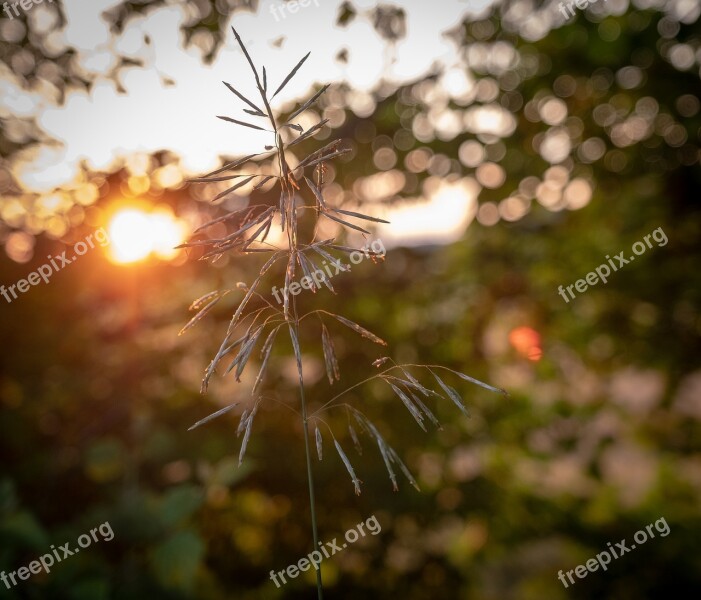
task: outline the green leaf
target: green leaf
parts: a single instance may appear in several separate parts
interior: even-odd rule
[[[208,485],[213,485],[230,486],[244,479],[250,471],[250,465],[244,465],[239,468],[237,458],[233,457],[226,457],[217,464],[208,480]]]
[[[201,506],[204,498],[202,490],[194,485],[182,485],[168,491],[162,500],[161,509],[158,515],[165,526],[173,526],[190,516]]]
[[[15,510],[18,505],[18,501],[15,484],[13,480],[8,478],[3,478],[0,482],[0,513],[7,513]]]
[[[68,600],[107,600],[111,597],[109,582],[104,579],[91,578],[86,580],[72,582],[67,596]]]
[[[2,549],[16,545],[28,548],[42,549],[47,547],[49,542],[46,533],[33,515],[25,510],[6,517],[0,521],[0,540],[2,540]]]
[[[156,547],[152,559],[152,564],[155,575],[162,585],[168,588],[188,592],[192,591],[195,581],[195,577],[204,557],[205,551],[205,546],[202,540],[194,531],[186,530],[174,534]]]
[[[105,438],[100,441],[90,446],[86,454],[86,460],[85,469],[89,478],[97,482],[102,483],[120,478],[123,473],[125,465],[125,456],[126,452],[123,444],[120,440],[113,438]]]

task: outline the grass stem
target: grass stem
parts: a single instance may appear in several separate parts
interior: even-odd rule
[[[302,369],[301,364],[299,364],[299,381],[301,405],[301,413],[304,432],[305,453],[307,472],[311,519],[314,548],[318,552],[319,544],[316,514],[312,462],[309,438],[309,429]],[[292,325],[294,329],[297,339],[299,339],[299,322],[295,298],[293,297],[292,305],[294,321]],[[321,572],[320,564],[316,571],[316,580],[317,584],[318,600],[323,600],[323,592]]]
[[[305,451],[309,492],[310,508],[314,546],[314,550],[318,550],[319,544],[316,517],[315,500],[313,478],[312,463],[309,439],[308,417],[307,416],[304,388],[300,385],[300,390],[302,414],[302,419],[304,430]],[[318,600],[322,600],[323,596],[321,573],[320,565],[316,572]]]

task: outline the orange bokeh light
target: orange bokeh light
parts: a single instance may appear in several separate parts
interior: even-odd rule
[[[522,326],[513,329],[509,334],[509,341],[513,348],[521,355],[532,361],[538,361],[542,358],[543,352],[541,346],[540,334],[535,330],[526,326]]]

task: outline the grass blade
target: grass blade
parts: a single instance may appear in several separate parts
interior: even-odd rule
[[[271,99],[275,97],[286,85],[292,78],[307,59],[310,56],[311,52],[309,52],[303,57],[286,77],[274,93]]]
[[[212,360],[206,369],[205,374],[201,383],[200,393],[204,395],[207,391],[209,381],[222,357],[226,352],[226,346],[229,340],[231,334],[229,332],[222,342],[216,356]],[[235,342],[232,346],[242,341],[243,337],[239,342]]]
[[[311,247],[321,256],[325,259],[332,265],[337,266],[342,272],[351,271],[351,266],[343,264],[340,259],[333,256],[318,245],[315,245]]]
[[[429,419],[438,430],[443,430],[442,426],[436,417],[433,413],[416,394],[413,393],[409,388],[407,384],[409,382],[404,382],[407,386],[407,390],[413,401],[419,408]]]
[[[278,177],[275,175],[268,175],[270,176],[265,176],[259,183],[254,186],[253,190],[257,190],[259,189],[269,181],[269,180]]]
[[[193,235],[196,234],[213,225],[237,218],[239,214],[247,210],[250,210],[248,206],[235,210],[223,216],[209,221],[200,226],[194,230]],[[257,205],[250,208],[252,210],[261,205]]]
[[[322,344],[326,368],[327,376],[331,385],[333,385],[334,380],[340,380],[339,367],[335,352],[333,341],[325,325],[322,322]]]
[[[249,54],[238,33],[232,25],[232,30],[238,43],[242,50],[255,76],[256,80],[258,80],[258,74],[253,63],[251,58]]]
[[[257,377],[252,389],[252,394],[255,394],[258,387],[262,382],[272,350],[275,338],[280,327],[280,325],[271,331],[263,346],[261,353],[262,363]]]
[[[359,440],[357,433],[353,427],[351,423],[349,423],[348,428],[349,428],[349,432],[355,448],[359,455],[362,455],[362,447]]]
[[[260,175],[253,175],[239,182],[233,186],[222,192],[215,197],[212,202],[216,201],[249,183],[251,181],[256,177]]]
[[[427,389],[422,385],[414,378],[410,372],[403,368],[402,367],[402,371],[407,378],[415,388],[419,389],[425,397],[429,397],[430,394],[428,389]]]
[[[417,491],[421,491],[417,483],[406,466],[403,462],[399,457],[394,449],[390,448],[389,447],[390,459],[397,464],[398,464],[403,473],[410,483]]]
[[[330,279],[326,273],[321,269],[317,268],[316,264],[310,260],[310,262],[314,268],[316,272],[322,273],[322,283],[334,294],[336,294],[335,290],[333,286],[330,281]]]
[[[388,472],[388,474],[393,486],[393,491],[398,491],[398,486],[395,473],[392,467],[392,462],[388,453],[388,447],[385,441],[375,426],[361,413],[355,409],[353,409],[354,414],[360,426],[364,428],[376,439],[379,449]]]
[[[300,375],[301,380],[302,366],[302,362],[301,351],[298,339],[296,334],[290,323],[288,326],[297,364],[298,372]]]
[[[235,374],[235,378],[237,382],[241,382],[240,377],[256,344],[258,339],[262,333],[265,325],[261,325],[259,328],[253,335],[245,347],[242,347],[242,355]]]
[[[313,193],[317,201],[320,210],[324,210],[328,208],[327,207],[321,192],[318,188],[308,177],[304,176],[305,181],[310,189]]]
[[[229,327],[228,333],[232,333],[231,332],[238,321],[242,313],[253,294],[260,280],[260,277],[258,277],[247,291],[244,297],[238,307],[230,322]]]
[[[502,394],[508,397],[509,393],[502,389],[492,386],[481,381],[471,377],[461,372],[445,367],[448,370],[452,372],[460,377],[464,380],[468,381],[479,386],[494,392]]]
[[[217,290],[208,293],[193,301],[189,308],[189,311],[198,310],[214,298],[222,294],[221,290]],[[228,293],[228,290],[225,292]]]
[[[257,106],[240,93],[227,82],[223,81],[222,83],[233,93],[240,99],[251,107],[257,114],[256,116],[266,116],[266,114]]]
[[[387,342],[386,342],[371,332],[365,329],[356,323],[345,318],[335,314],[329,313],[329,314],[348,327],[354,330],[363,337],[367,338],[376,343],[387,347]]]
[[[281,190],[279,202],[279,208],[281,219],[281,231],[285,231],[286,217],[285,194],[285,188],[284,183],[281,186]]]
[[[195,424],[188,428],[188,432],[226,413],[239,404],[238,402],[221,409],[210,415],[196,422]]]
[[[467,409],[464,405],[460,396],[456,390],[450,386],[445,383],[436,373],[429,369],[429,370],[434,376],[434,377],[441,387],[448,395],[465,416],[469,416],[469,413]]]
[[[227,235],[222,241],[229,242],[234,239],[238,237],[243,233],[258,224],[262,222],[268,218],[272,218],[272,214],[275,210],[277,208],[272,206],[267,208],[264,212],[259,215],[254,219],[248,222],[233,233]]]
[[[244,409],[243,414],[242,412],[241,416],[238,427],[237,426],[236,436],[239,437],[242,432],[243,432],[247,422],[248,409]]]
[[[391,222],[378,218],[369,216],[364,214],[346,210],[336,208],[332,208],[331,210],[338,213],[370,221],[381,223],[389,224]]]
[[[298,164],[296,168],[300,168],[305,166],[308,162],[316,158],[328,150],[335,150],[342,140],[336,139],[317,150],[313,152],[306,157]]]
[[[326,247],[336,250],[344,252],[349,254],[357,251],[361,251],[365,254],[372,256],[383,256],[378,252],[374,251],[366,247],[361,249],[349,247],[334,244],[330,244]]]
[[[216,297],[212,300],[198,312],[195,316],[191,318],[185,326],[179,331],[178,336],[182,335],[188,330],[196,324],[213,309],[213,308],[225,295],[221,295]]]
[[[256,241],[258,236],[262,233],[270,228],[273,219],[273,215],[269,215],[265,221],[247,240],[244,246],[243,250],[247,250],[250,245]],[[264,239],[267,235],[267,232],[266,232],[262,241],[264,241]]]
[[[223,253],[236,247],[241,245],[243,243],[242,239],[234,242],[226,244],[219,244],[213,249],[202,255],[198,260],[205,260],[211,257],[215,257],[212,262],[214,262],[219,259]]]
[[[344,148],[346,149],[341,149],[326,155],[319,157],[304,165],[305,168],[310,166],[314,166],[320,162],[325,162],[337,157],[348,153],[353,150],[349,148]],[[297,165],[296,169],[299,169],[301,165]]]
[[[352,481],[354,485],[356,495],[360,495],[361,491],[360,486],[360,481],[357,477],[350,462],[337,440],[334,440],[335,447],[348,471],[351,477]]]
[[[250,176],[250,174],[237,174],[233,175],[230,175],[218,177],[200,178],[196,178],[189,181],[192,183],[212,183],[232,180],[238,178]]]
[[[295,252],[290,252],[285,279],[285,285],[283,291],[284,300],[283,301],[283,312],[286,319],[289,318],[289,303],[290,293],[289,289],[294,278],[295,272]]]
[[[240,383],[240,375],[251,354],[256,343],[264,328],[264,325],[260,325],[256,331],[242,344],[236,356],[223,375],[227,375],[235,367],[237,367],[235,378]]]
[[[288,122],[306,110],[330,87],[329,83],[322,88],[311,98],[293,113],[288,117]]]
[[[258,408],[258,404],[256,404],[247,419],[246,423],[244,436],[241,447],[239,456],[239,460],[238,465],[241,466],[246,450],[250,437],[253,420]]]
[[[291,147],[313,135],[330,120],[328,119],[324,119],[310,128],[296,139],[291,142],[288,146]]]
[[[423,416],[413,403],[411,399],[399,388],[390,382],[386,382],[390,385],[395,393],[401,400],[419,425],[425,432],[427,431],[425,426],[423,423]]]
[[[316,445],[319,461],[322,461],[323,457],[322,435],[318,427],[315,427],[315,431]]]
[[[370,232],[360,227],[332,215],[327,212],[322,212],[322,214],[328,218],[337,222],[345,226],[366,234],[370,236]]]
[[[267,131],[265,128],[239,120],[224,116],[219,116],[218,114],[217,118],[229,122],[243,126],[258,130]]]
[[[254,153],[232,162],[226,164],[222,167],[218,169],[207,174],[201,178],[197,179],[202,179],[207,178],[225,171],[230,170],[236,168],[240,166],[249,160],[253,158],[262,154],[263,153]]]
[[[310,290],[314,293],[316,293],[317,289],[316,283],[312,277],[312,273],[310,269],[310,264],[314,266],[309,259],[306,258],[303,251],[299,251],[297,254],[298,261],[304,273],[305,278],[310,282]]]

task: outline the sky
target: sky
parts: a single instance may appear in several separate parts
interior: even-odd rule
[[[224,158],[252,153],[271,142],[270,134],[221,122],[216,116],[244,117],[241,104],[221,83],[232,82],[245,96],[256,97],[248,66],[233,37],[231,25],[239,31],[257,66],[266,65],[271,85],[276,86],[303,55],[311,51],[310,59],[273,102],[273,109],[288,109],[322,85],[347,86],[347,94],[335,97],[337,104],[364,118],[373,114],[377,95],[385,96],[410,83],[430,109],[414,118],[413,133],[418,138],[450,140],[465,133],[506,139],[517,128],[514,116],[499,104],[496,77],[517,67],[523,72],[531,69],[509,41],[460,48],[451,33],[465,19],[472,21],[489,13],[502,0],[352,0],[357,15],[342,27],[336,24],[343,0],[309,0],[295,11],[279,0],[261,0],[255,13],[251,9],[228,10],[242,0],[217,0],[223,43],[217,44],[213,34],[202,27],[188,38],[189,28],[208,17],[212,5],[206,0],[142,1],[141,10],[124,16],[121,0],[59,0],[35,5],[20,18],[0,17],[0,39],[17,49],[6,53],[10,60],[0,63],[0,114],[5,136],[20,148],[0,161],[0,215],[5,222],[19,223],[28,206],[50,212],[75,201],[87,206],[99,196],[87,172],[113,173],[125,167],[136,178],[150,175],[152,154],[167,150],[170,164],[154,173],[163,188],[180,186],[183,179],[217,168]],[[484,157],[473,160],[484,148],[461,146],[460,162],[476,168],[476,175],[449,182],[427,182],[419,197],[382,214],[394,222],[382,231],[388,243],[448,243],[460,237],[474,217],[491,224],[495,217],[522,216],[528,209],[523,197],[505,198],[500,206],[485,206],[484,216],[477,212],[477,198],[482,187],[497,187],[504,169],[495,162],[483,165]],[[591,199],[591,182],[563,177],[559,166],[575,149],[563,123],[568,115],[566,103],[555,97],[542,100],[539,118],[547,126],[538,152],[553,166],[548,177],[559,186],[555,194],[542,193],[545,207],[579,209]],[[556,2],[514,1],[501,17],[502,27],[516,31],[525,40],[538,40],[565,22]],[[587,15],[622,14],[632,8],[654,8],[688,24],[697,21],[701,9],[697,0],[609,0],[590,5]],[[405,29],[397,39],[386,39],[373,24],[377,6],[403,9]],[[685,69],[701,60],[687,44],[671,50],[671,60]],[[620,125],[618,138],[625,141],[646,130],[644,121]],[[38,65],[36,55],[21,47],[25,38],[47,58]],[[308,127],[320,116],[312,109],[299,120]],[[595,156],[599,142],[593,140],[586,150]],[[436,83],[421,84],[431,74],[440,74]],[[384,173],[384,187],[397,173]],[[547,184],[548,174],[535,174]]]
[[[28,15],[31,31],[44,38],[43,48],[57,55],[71,47],[77,51],[70,67],[92,82],[91,90],[72,88],[60,99],[48,83],[27,93],[23,79],[5,69],[2,74],[3,118],[35,120],[42,142],[13,161],[13,174],[25,190],[42,193],[74,180],[83,160],[90,169],[111,171],[130,154],[169,150],[177,155],[186,174],[200,173],[218,166],[220,156],[251,153],[269,141],[267,133],[233,128],[230,136],[214,116],[231,114],[238,104],[220,81],[234,82],[244,95],[256,97],[248,69],[228,27],[225,44],[220,46],[210,64],[204,61],[210,42],[203,37],[186,46],[182,27],[198,17],[195,3],[174,2],[166,6],[146,7],[143,14],[130,17],[123,31],[114,36],[103,14],[121,3],[117,0],[62,0],[61,7],[67,22],[61,28],[56,15],[58,7],[47,4],[35,6]],[[282,107],[311,93],[312,86],[324,83],[346,83],[359,95],[358,104],[384,80],[395,87],[420,79],[438,66],[451,67],[459,61],[455,45],[443,34],[458,24],[464,14],[490,5],[487,0],[472,1],[444,0],[438,3],[414,1],[400,3],[407,13],[406,36],[391,48],[362,13],[375,7],[378,2],[355,2],[362,12],[344,29],[335,26],[341,0],[313,0],[293,14],[279,1],[261,2],[257,13],[239,12],[228,20],[241,34],[257,65],[267,65],[270,81],[279,81],[308,50],[312,53],[304,68],[276,99],[273,108]],[[335,60],[340,51],[347,50],[347,64]]]

